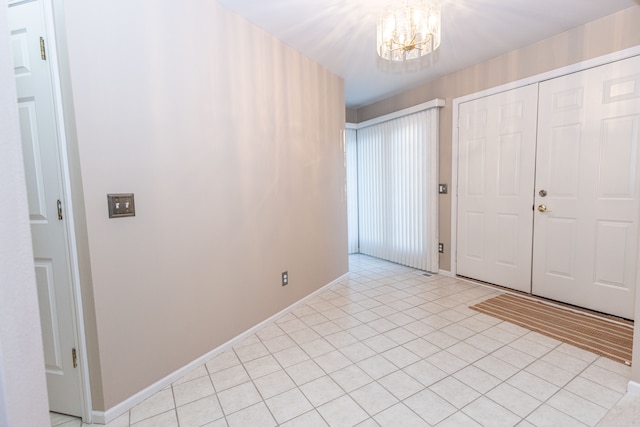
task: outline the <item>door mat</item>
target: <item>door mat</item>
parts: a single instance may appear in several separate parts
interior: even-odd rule
[[[613,322],[560,308],[536,301],[509,294],[502,294],[498,296],[469,307],[469,308],[514,324],[566,343],[594,353],[624,364],[630,365],[632,360],[633,326],[617,324]]]

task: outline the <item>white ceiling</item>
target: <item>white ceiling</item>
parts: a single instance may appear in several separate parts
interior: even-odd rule
[[[379,12],[393,0],[217,0],[222,4],[344,78],[346,103],[351,108],[367,105],[452,72],[543,39],[626,8],[640,4],[640,0],[442,0],[442,42],[440,48],[432,55],[402,64],[391,63],[378,58],[376,52],[376,24]]]

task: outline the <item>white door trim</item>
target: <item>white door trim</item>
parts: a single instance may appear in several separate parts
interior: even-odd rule
[[[83,398],[82,407],[82,417],[84,423],[92,423],[92,404],[85,329],[80,276],[78,261],[78,250],[76,242],[75,226],[68,151],[67,146],[68,142],[64,118],[64,111],[62,101],[62,93],[55,29],[55,22],[52,0],[42,0],[47,37],[48,58],[50,65],[56,125],[58,135],[64,199],[66,203],[64,207],[67,221],[67,236],[69,252],[74,310],[75,336],[77,345],[81,383],[81,390]]]
[[[451,265],[450,272],[453,276],[457,275],[457,213],[458,208],[457,197],[457,187],[459,143],[458,124],[459,117],[458,113],[460,104],[469,101],[488,96],[498,93],[551,79],[635,56],[640,55],[640,45],[567,66],[492,88],[453,99],[452,136],[452,156],[451,197],[451,240],[450,244],[451,252]]]

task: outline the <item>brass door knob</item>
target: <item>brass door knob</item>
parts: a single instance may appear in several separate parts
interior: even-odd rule
[[[538,209],[538,211],[543,213],[547,212],[547,208],[544,204],[540,204],[542,205],[539,205],[537,209]]]

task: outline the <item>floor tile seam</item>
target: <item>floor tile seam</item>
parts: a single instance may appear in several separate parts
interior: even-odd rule
[[[467,365],[466,367],[459,370],[456,373],[464,370],[467,366],[472,366],[497,379],[501,382],[492,387],[481,395],[486,395],[491,391],[503,384],[503,383],[515,388],[533,398],[539,401],[536,397],[525,391],[507,382],[521,372],[525,372],[525,369],[533,363],[535,363],[535,360],[528,365],[522,368],[517,367],[509,362],[498,357],[493,354],[494,352],[488,354],[484,357],[474,362]],[[512,367],[517,370],[514,373],[508,376],[503,380],[497,377],[491,373],[479,366],[477,366],[474,364],[488,356],[491,356]],[[472,387],[461,380],[458,380],[470,387]],[[535,375],[529,372],[526,372],[528,374]],[[452,377],[455,373],[451,375]]]
[[[358,405],[371,419],[375,415],[383,411],[380,411],[375,414],[369,414],[369,413],[351,394],[356,391],[375,383],[377,384],[399,401],[401,401],[395,395],[383,385],[379,383],[377,379],[370,377],[369,374],[363,371],[371,380],[371,381],[349,392],[340,384],[331,377],[331,374],[328,374],[329,378],[342,390],[343,394],[333,399],[334,400],[346,395]],[[330,402],[331,400],[319,405],[321,406],[326,404]],[[388,373],[385,377],[392,374],[393,373]]]
[[[458,412],[461,412],[482,426],[482,421],[478,419],[469,413],[464,411],[464,409],[469,407],[473,403],[483,398],[483,397],[489,400],[493,403],[497,405],[511,414],[513,414],[518,420],[515,426],[519,425],[521,422],[525,420],[525,417],[522,417],[500,404],[489,398],[488,396],[482,395],[470,402],[462,408],[458,409]]]
[[[51,423],[51,426],[52,427],[57,427],[66,423],[71,422],[69,421],[74,421],[74,419],[70,419],[62,421],[61,421],[55,424]],[[61,414],[57,414],[56,412],[56,415],[64,415],[65,417],[69,417],[67,415]],[[50,414],[50,419],[51,417],[51,411]],[[49,421],[51,422],[51,420]]]
[[[273,411],[266,401],[268,400],[264,398],[255,384],[253,384],[256,389],[258,392],[262,400],[259,402],[257,402],[244,409],[247,409],[253,406],[258,405],[261,403],[266,407],[273,420],[275,421],[277,426],[281,425],[280,424]],[[290,420],[288,420],[283,421],[286,422]],[[235,413],[240,412],[239,410]],[[271,396],[274,397],[276,396]],[[305,398],[306,400],[306,395]],[[228,426],[228,421],[227,424]]]
[[[173,385],[171,385],[173,405],[172,409],[167,409],[144,417],[138,420],[133,423],[131,421],[131,411],[141,405],[145,402],[158,394],[166,389],[166,388],[154,394],[146,399],[142,402],[141,402],[133,408],[127,411],[128,417],[128,425],[136,424],[140,422],[168,412],[171,410],[176,410],[177,408],[175,398],[173,392]]]
[[[239,365],[235,365],[227,369],[235,368],[236,367],[241,366],[245,373],[249,379],[249,381],[244,381],[238,384],[233,385],[219,390],[214,383],[213,379],[210,377],[214,374],[209,375],[209,378],[212,384],[215,395],[221,408],[223,407],[219,399],[218,395],[223,392],[227,391],[231,389],[247,383],[247,382],[252,381],[252,378],[244,364],[249,362],[242,362],[239,358],[237,359],[241,361]],[[253,361],[258,359],[261,357],[250,360]],[[221,370],[216,373],[222,372]],[[265,356],[260,356],[263,357]],[[255,388],[255,383],[254,386]]]
[[[383,358],[396,366],[393,362],[382,354],[392,350],[401,347],[406,350],[413,354],[421,360],[426,359],[407,348],[403,344],[399,344],[387,337],[384,337],[391,340],[396,345],[385,350],[381,352],[375,349],[363,341],[359,341],[368,348],[375,352],[376,354],[361,360],[366,360],[377,355],[383,357]],[[367,340],[381,335],[384,336],[384,334],[380,334],[366,339]],[[436,344],[430,343],[434,346]],[[348,358],[347,354],[344,356]],[[419,339],[420,337],[415,338]],[[410,342],[415,340],[411,340]],[[340,351],[340,349],[337,350]],[[413,362],[416,363],[418,362]],[[401,369],[403,368],[398,368]]]
[[[297,341],[295,347],[296,347],[306,355],[308,359],[293,364],[287,367],[286,368],[274,354],[281,352],[279,351],[274,353],[267,348],[269,354],[276,362],[279,366],[281,370],[285,372],[285,373],[297,387],[297,384],[293,378],[289,374],[286,369],[295,366],[308,360],[314,360],[314,358],[309,355],[301,346]],[[246,367],[243,366],[247,372],[247,374],[252,381],[259,379],[271,374],[273,372],[254,378],[250,375]],[[323,368],[314,361],[322,371],[326,373]],[[289,336],[294,342],[295,340]],[[291,347],[287,349],[295,348],[293,347]],[[282,352],[286,350],[281,350]],[[253,359],[256,360],[258,359]]]
[[[525,367],[508,378],[504,381],[507,382],[512,378],[521,373],[524,373],[532,376],[556,388],[556,390],[548,397],[542,402],[545,403],[553,396],[565,387],[558,386],[552,383],[545,379],[538,376],[533,373],[526,371],[526,367]],[[535,396],[528,391],[524,390],[513,384],[509,383],[508,384],[516,388],[522,392],[532,397],[537,400],[541,400]]]
[[[539,361],[547,363],[555,367],[556,368],[568,373],[568,374],[572,375],[571,379],[559,388],[563,389],[571,382],[582,375],[595,361],[581,369],[578,373],[574,374],[574,373],[563,368],[553,364],[550,362],[543,360],[544,355],[535,361],[530,364],[527,368]],[[548,382],[549,381],[541,377],[533,372],[528,371],[526,372]],[[522,369],[526,371],[526,368]],[[595,381],[591,381],[597,384]],[[605,386],[600,384],[598,385]]]
[[[514,367],[519,370],[504,380],[505,383],[510,379],[522,372],[533,376],[559,389],[555,393],[564,388],[554,384],[543,378],[537,375],[532,372],[527,371],[527,369],[534,364],[543,357],[548,354],[554,350],[551,350],[538,358],[523,352],[515,348],[511,347],[513,349],[519,351],[532,357],[534,357],[534,360],[521,368],[518,367],[505,360],[502,359],[496,356],[493,356]],[[511,384],[510,385],[538,400],[540,400],[526,391],[519,388]],[[577,375],[572,378],[572,380],[577,377]],[[490,354],[493,355],[494,351]]]
[[[412,397],[425,390],[427,388],[425,388],[420,391],[400,401],[399,404],[401,404],[420,419],[424,421],[428,426],[432,425],[424,418],[414,410],[409,405],[405,403],[405,400],[410,399],[408,398]],[[378,415],[385,411],[383,411],[376,415]],[[392,407],[394,406],[396,405],[392,405]]]
[[[233,388],[250,383],[251,383],[255,390],[258,394],[261,400],[253,403],[248,406],[244,407],[232,412],[227,413],[227,412],[220,401],[217,391],[215,394],[224,417],[225,421],[229,425],[227,417],[231,416],[258,404],[263,403],[269,412],[273,419],[277,421],[271,410],[266,402],[266,400],[254,382],[250,375],[249,380],[231,387],[222,391],[222,392],[230,390]]]
[[[632,367],[618,362],[615,362],[608,358],[603,356],[599,356],[598,358],[594,360],[594,363],[598,362],[608,364],[615,368],[610,369],[606,366],[598,365],[597,366],[607,370],[613,373],[628,379],[630,380],[631,378]],[[624,369],[626,372],[618,372],[614,369]]]
[[[378,379],[373,381],[377,382],[378,384],[391,394],[401,403],[410,398],[429,388],[412,376],[408,374],[401,369],[400,370],[390,373]],[[417,391],[401,399],[393,393],[394,392],[379,381],[397,372],[401,372],[408,376],[421,386],[420,390]]]
[[[129,422],[129,426],[134,427],[144,421],[148,421],[152,418],[172,412],[175,414],[176,420],[177,422],[178,420],[177,410],[174,406],[174,408],[166,410],[161,412],[137,421],[133,423]]]
[[[297,416],[286,421],[285,422],[285,423],[290,422],[296,419],[304,416],[312,412],[316,412],[327,425],[329,425],[329,423],[322,415],[317,409],[318,408],[312,405],[313,406],[311,410],[305,412]],[[281,424],[277,424],[278,427]]]
[[[179,408],[182,408],[190,404],[204,400],[211,397],[215,397],[215,398],[218,403],[218,405],[222,414],[223,415],[219,417],[214,419],[215,420],[208,421],[208,423],[219,420],[223,418],[225,418],[225,422],[226,420],[226,416],[223,409],[222,408],[221,402],[219,400],[218,393],[214,391],[215,392],[211,395],[204,396],[202,397],[197,399],[179,406],[173,407],[176,412],[176,419],[178,420],[178,424],[179,426],[180,422],[178,411]],[[167,412],[169,411],[164,411]]]
[[[614,374],[623,377],[628,380],[630,380],[630,378],[625,377],[617,373],[607,369],[599,365],[595,365],[595,363],[603,356],[600,356],[592,362],[586,367],[583,370],[580,375],[584,374],[586,370],[593,366],[604,370],[611,374]],[[609,390],[613,391],[617,393],[621,393],[621,391],[612,388],[607,385],[592,379],[585,377],[581,377],[583,378],[590,381],[595,383]],[[622,394],[626,393],[626,389],[625,387],[625,391],[622,392]]]
[[[372,417],[360,404],[360,403],[355,400],[350,394],[345,392],[345,393],[339,396],[329,400],[323,403],[318,406],[313,405],[315,410],[319,413],[325,422],[330,426],[330,422],[323,417],[319,409],[320,407],[328,405],[330,403],[342,398],[346,396],[353,402],[367,415],[366,419],[359,422],[361,423]],[[344,389],[340,385],[336,383],[342,390],[344,393]]]
[[[588,425],[577,419],[568,415],[563,412],[558,410],[552,406],[547,404],[542,404],[537,410],[544,406],[545,406],[561,413],[564,415],[568,416],[570,418],[574,421],[578,423],[578,426],[585,427],[589,427]],[[530,414],[524,421],[526,421],[532,424],[537,427],[539,425],[532,423],[534,422],[529,420],[529,418],[534,414]]]
[[[568,413],[563,409],[558,408],[560,407],[553,406],[550,402],[552,398],[562,391],[569,393],[576,397],[580,399],[588,400],[567,390],[563,387],[556,391],[553,395],[546,399],[544,403],[567,416],[568,416],[584,425],[590,425],[585,422]],[[608,411],[606,408],[602,408],[606,411],[593,425],[594,426],[605,416]],[[600,405],[595,405],[598,406]]]
[[[631,380],[631,367],[629,366],[620,364],[619,369],[620,367],[624,368],[628,368],[629,374],[617,372],[614,370],[610,369],[605,366],[599,364],[595,366],[598,367],[618,376],[622,377],[628,380]],[[617,363],[618,362],[614,362],[607,358],[603,356],[598,356],[593,362],[594,365],[598,362],[602,363],[602,361]],[[612,365],[615,366],[617,365]]]
[[[514,388],[530,397],[537,402],[536,407],[524,416],[521,416],[517,414],[515,415],[519,416],[523,421],[534,412],[542,406],[546,404],[548,399],[544,401],[541,401],[535,397],[512,385],[507,383],[505,379],[504,383]],[[483,396],[502,407],[508,409],[498,402],[490,397],[488,393],[498,387],[502,383],[488,391]],[[510,410],[510,412],[514,412]]]
[[[204,363],[203,364],[204,367],[209,377],[226,370],[229,369],[242,365],[242,363],[235,352],[236,351],[232,348],[226,351],[233,351],[237,361],[239,363],[214,372],[211,372],[207,364],[212,361],[215,357],[215,356]],[[214,391],[215,389],[215,384],[214,386]],[[218,356],[222,354],[224,353],[217,355]],[[212,382],[213,384],[213,379]]]
[[[548,349],[549,350],[539,356],[536,356],[532,354],[526,352],[516,347],[513,347],[512,344],[520,339],[522,339],[525,337],[521,337],[513,341],[506,345],[508,346],[515,350],[520,352],[535,359],[534,361],[527,365],[527,367],[531,364],[538,360],[539,360],[546,356],[554,350],[556,348],[550,348],[546,346],[542,346]]]
[[[364,385],[350,393],[345,394],[348,396],[361,407],[366,414],[371,418],[372,418],[395,405],[402,402],[402,400],[398,398],[394,395],[381,384],[378,383],[375,379],[374,382],[381,387],[395,399],[396,399],[396,402],[389,406],[379,410],[374,413],[370,413],[350,394],[365,387],[371,384],[371,383]]]
[[[514,340],[504,344],[492,338],[485,335],[484,336],[502,344],[501,346],[489,352],[474,345],[473,343],[467,342],[467,340],[477,335],[482,335],[482,332],[473,335],[463,340],[459,341],[471,346],[480,351],[484,352],[485,354],[483,357],[470,363],[471,365],[481,359],[489,355],[493,355],[499,359],[513,366],[518,369],[520,368],[501,358],[494,355],[494,353],[506,347],[508,347],[512,349],[534,358],[534,360],[527,365],[520,370],[525,370],[526,368],[540,360],[547,355],[555,350],[557,346],[549,351],[543,355],[539,357],[532,355],[510,345],[520,338],[517,338]],[[568,371],[550,363],[545,361],[545,362],[550,364],[566,372],[572,373]],[[454,346],[454,344],[446,348]]]
[[[463,412],[463,409],[467,407],[476,401],[484,397],[499,406],[511,413],[517,417],[522,421],[526,417],[522,417],[500,403],[496,401],[487,395],[490,391],[497,387],[497,386],[493,388],[485,393],[479,393],[478,391],[479,396],[478,396],[461,407],[456,406],[456,404],[445,397],[433,389],[431,389],[432,386],[445,380],[447,378],[444,378],[428,387],[429,390],[437,395],[455,408],[456,408],[456,412]],[[534,398],[535,400],[539,402],[539,400]],[[543,404],[542,401],[539,406]],[[479,419],[475,421],[480,422]],[[472,418],[471,416],[466,414]]]
[[[66,427],[64,426],[70,427],[73,425],[75,425],[77,427],[81,427],[85,424],[80,420],[78,425],[78,419],[73,419],[75,420],[68,420],[62,423],[54,425],[51,426],[54,427]]]
[[[606,389],[606,390],[619,395],[615,403],[611,407],[611,408],[605,407],[601,405],[597,402],[595,402],[589,398],[582,396],[583,398],[588,400],[593,403],[597,404],[608,410],[610,410],[617,402],[625,396],[626,391],[621,392],[621,391],[611,389],[593,380],[580,375],[577,375],[571,382],[575,381],[576,379],[580,379],[591,383],[595,385]],[[567,386],[570,384],[568,382]],[[566,390],[569,391],[571,390]]]
[[[80,418],[64,414],[55,413],[58,415],[61,415],[69,419],[64,420],[60,420],[57,424],[51,424],[51,427],[59,427],[80,420],[80,421],[82,425],[82,422]],[[51,418],[51,412],[49,412],[50,416]]]
[[[314,409],[318,409],[309,399],[301,388],[302,386],[323,377],[315,378],[306,382],[302,384],[298,384],[282,364],[275,356],[274,354],[270,352],[270,355],[274,358],[276,362],[280,367],[280,368],[291,381],[294,384],[294,388],[287,390],[270,397],[267,399],[265,397],[255,383],[255,380],[262,378],[271,374],[266,374],[259,377],[253,378],[247,373],[250,379],[250,380],[265,404],[268,408],[267,400],[280,395],[289,391],[293,389],[298,389],[299,391],[311,405]],[[331,378],[330,374],[315,361],[315,358],[306,353],[304,349],[300,345],[296,343],[296,346],[304,353],[310,358],[290,366],[288,368],[292,367],[305,362],[309,360],[313,361],[324,374],[323,376],[329,377],[335,384],[335,381]],[[351,365],[354,363],[350,361]],[[338,386],[340,385],[336,383]],[[274,416],[274,420],[276,419]]]
[[[183,407],[189,404],[214,396],[219,407],[223,415],[213,421],[220,420],[218,419],[224,418],[228,426],[228,423],[226,419],[226,415],[219,398],[218,393],[212,379],[210,374],[207,376],[211,384],[213,390],[213,394],[201,397],[201,398],[188,402],[182,405],[178,406],[175,396],[175,391],[172,383],[171,387],[172,391],[172,395],[174,403],[174,409],[176,413],[176,420],[180,426],[180,422],[178,412],[178,408]],[[208,373],[208,369],[205,362],[204,366]],[[197,380],[195,379],[188,382]],[[201,377],[197,379],[203,378]],[[245,370],[246,373],[246,367]]]

